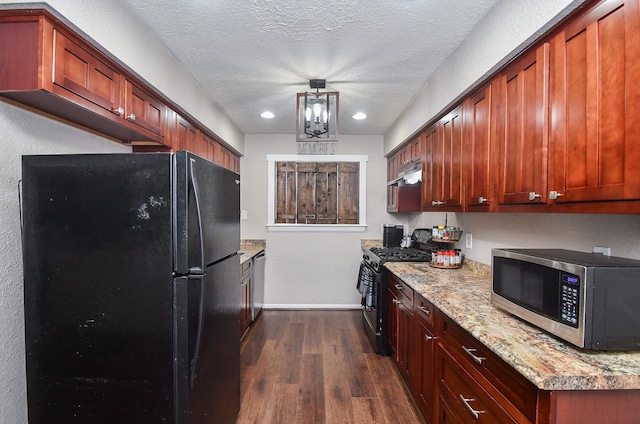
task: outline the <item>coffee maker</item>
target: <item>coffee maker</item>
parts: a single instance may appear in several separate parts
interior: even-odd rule
[[[388,224],[383,224],[383,247],[400,247],[403,236],[404,231],[404,227],[402,225]]]

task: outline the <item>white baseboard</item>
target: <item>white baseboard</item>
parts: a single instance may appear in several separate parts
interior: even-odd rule
[[[321,309],[326,310],[342,310],[361,309],[361,304],[264,304],[262,309],[270,309],[303,310]]]

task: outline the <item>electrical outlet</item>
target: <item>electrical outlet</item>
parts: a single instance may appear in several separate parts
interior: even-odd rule
[[[468,249],[472,249],[472,233],[466,233],[465,246]]]
[[[240,213],[240,219],[243,220],[247,220],[248,216],[248,214],[247,210],[241,210]]]
[[[611,254],[611,248],[609,247],[598,246],[594,246],[592,252],[595,253],[602,254],[606,256],[610,256]]]

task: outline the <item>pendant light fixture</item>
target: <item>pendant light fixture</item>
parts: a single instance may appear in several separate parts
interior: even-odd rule
[[[297,93],[297,141],[301,142],[322,141],[338,141],[338,92],[321,92],[318,90],[326,88],[326,80],[322,79],[311,79],[309,88],[317,90],[313,92]]]

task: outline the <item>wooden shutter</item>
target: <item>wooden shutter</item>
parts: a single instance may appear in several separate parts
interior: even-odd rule
[[[359,224],[359,162],[340,162],[338,168],[338,174],[339,178],[338,185],[339,196],[338,203],[338,224]]]
[[[355,162],[276,162],[276,223],[321,224],[358,224],[359,218],[359,163]]]

